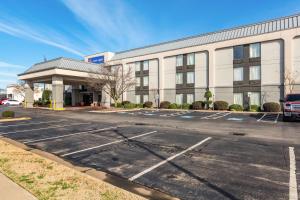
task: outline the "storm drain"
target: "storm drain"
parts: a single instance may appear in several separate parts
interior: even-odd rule
[[[245,136],[247,134],[240,132],[234,132],[230,134],[233,134],[231,135],[238,136]]]

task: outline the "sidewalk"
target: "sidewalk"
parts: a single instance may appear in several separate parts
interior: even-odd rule
[[[1,173],[0,174],[0,188],[1,200],[38,200],[34,196],[24,189],[18,185]]]

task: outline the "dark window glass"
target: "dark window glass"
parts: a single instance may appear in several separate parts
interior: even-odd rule
[[[300,101],[300,94],[294,94],[292,95],[288,95],[286,101]]]
[[[234,49],[234,57],[235,61],[237,59],[243,59],[244,57],[244,50],[243,46],[235,46]]]

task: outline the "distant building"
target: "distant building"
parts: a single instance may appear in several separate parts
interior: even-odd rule
[[[4,89],[0,89],[0,99],[7,97],[6,96],[6,90]]]

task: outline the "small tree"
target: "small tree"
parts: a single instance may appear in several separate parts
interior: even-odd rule
[[[52,96],[52,91],[50,90],[44,90],[42,94],[42,99],[43,103],[48,103],[50,100],[51,94]]]
[[[284,95],[293,93],[296,82],[297,77],[299,74],[299,72],[297,71],[293,71],[289,69],[288,68],[285,72],[284,77],[285,93],[286,94]]]
[[[104,91],[110,98],[114,100],[115,107],[117,107],[117,104],[120,103],[120,100],[123,94],[129,89],[135,86],[136,84],[135,75],[134,77],[134,72],[131,66],[128,66],[128,69],[124,70],[122,65],[120,64],[111,66],[104,64],[99,66],[98,70],[95,72],[91,72],[90,75],[90,79],[88,79],[88,82],[89,86],[98,91]]]
[[[206,100],[204,103],[205,103],[207,109],[209,109],[209,107],[212,102],[210,99],[212,96],[212,92],[208,89],[207,89],[204,95],[204,96]]]

